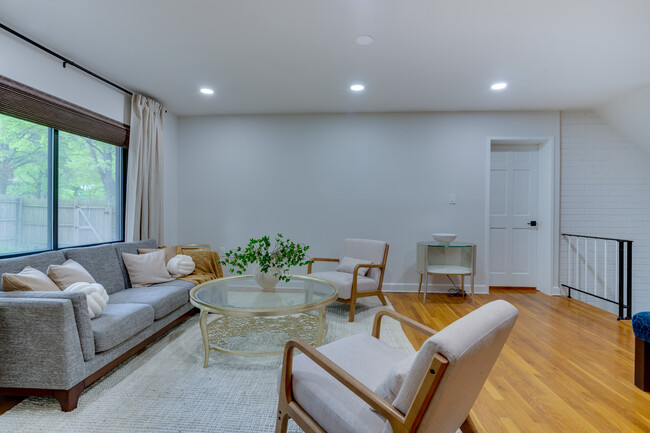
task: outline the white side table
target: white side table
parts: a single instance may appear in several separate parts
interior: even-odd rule
[[[453,242],[448,245],[441,245],[434,241],[422,241],[417,243],[417,270],[420,274],[420,283],[418,291],[418,295],[420,294],[423,278],[425,282],[423,302],[426,302],[426,296],[428,289],[429,274],[440,275],[460,275],[463,294],[465,296],[464,279],[466,275],[471,275],[471,284],[472,302],[474,305],[474,284],[476,249],[476,244],[461,242]]]

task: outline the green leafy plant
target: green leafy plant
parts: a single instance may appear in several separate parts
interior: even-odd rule
[[[240,275],[246,272],[248,266],[254,263],[258,265],[261,271],[267,273],[272,267],[278,270],[272,274],[282,280],[287,281],[291,280],[288,274],[290,266],[303,266],[314,262],[307,258],[308,246],[285,239],[282,234],[278,233],[275,238],[275,243],[273,246],[269,236],[264,236],[258,239],[252,238],[244,249],[238,246],[236,250],[230,250],[225,254],[225,258],[219,262],[223,265],[230,266],[230,272],[234,272]]]

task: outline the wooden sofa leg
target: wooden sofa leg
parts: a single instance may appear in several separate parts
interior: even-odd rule
[[[53,396],[60,402],[61,410],[65,412],[69,412],[77,408],[78,401],[81,394],[84,389],[84,383],[80,382],[68,390],[53,390]]]
[[[650,342],[647,342],[635,336],[635,385],[642,390],[646,392],[650,392]]]

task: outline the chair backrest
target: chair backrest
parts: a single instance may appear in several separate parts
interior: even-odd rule
[[[344,240],[341,257],[350,257],[363,260],[370,260],[374,264],[381,264],[385,265],[386,249],[387,243],[383,241],[362,239],[355,239],[349,238]],[[382,270],[378,268],[371,268],[367,275],[369,277],[378,282],[381,278]]]
[[[485,305],[459,319],[425,341],[418,353],[401,389],[393,403],[395,407],[406,414],[428,369],[435,354],[440,352],[449,362],[419,425],[418,432],[454,433],[461,426],[469,413],[512,329],[518,315],[518,310],[506,301],[498,300]]]

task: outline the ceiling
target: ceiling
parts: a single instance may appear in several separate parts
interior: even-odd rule
[[[578,109],[595,107],[650,84],[650,2],[646,0],[186,0],[56,0],[1,0],[0,21],[57,52],[135,92],[154,97],[177,115],[268,113],[290,113]],[[491,82],[508,81],[509,87],[500,93],[489,90]],[[374,43],[362,46],[354,42],[359,35],[372,35]],[[354,94],[348,87],[355,82],[364,83],[367,90]],[[213,87],[216,93],[208,97],[198,93],[201,86]]]

